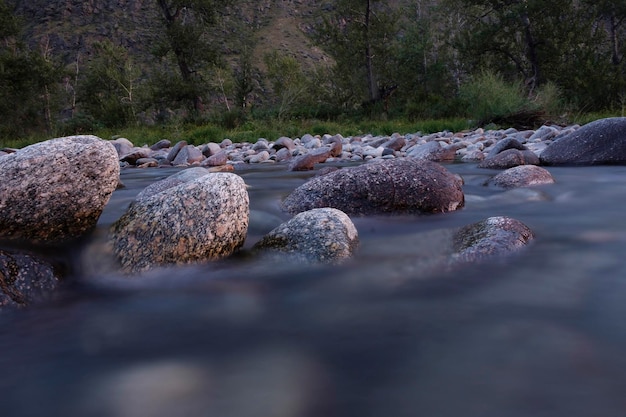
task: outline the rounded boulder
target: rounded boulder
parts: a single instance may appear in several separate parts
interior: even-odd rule
[[[49,140],[25,147],[16,152],[0,157],[0,239],[27,240],[43,243],[50,243],[64,241],[79,237],[94,228],[101,213],[119,182],[119,164],[117,151],[111,143],[94,136],[73,136]]]
[[[508,189],[522,187],[526,187],[554,183],[554,179],[549,171],[541,167],[533,165],[521,165],[503,171],[487,181],[487,185],[491,185]]]
[[[359,215],[403,213],[438,213],[456,210],[464,206],[464,195],[462,189],[462,181],[440,164],[425,159],[401,159],[383,160],[355,167],[341,169],[322,176],[313,178],[293,191],[282,203],[283,210],[293,214],[317,208],[330,207],[338,209],[349,215]]]
[[[229,256],[243,245],[246,237],[249,220],[249,199],[245,183],[239,175],[228,173],[212,173],[208,175],[201,175],[181,184],[166,188],[159,192],[146,195],[132,203],[128,210],[111,228],[111,239],[113,250],[125,272],[139,272],[161,265],[184,264],[214,260]]]

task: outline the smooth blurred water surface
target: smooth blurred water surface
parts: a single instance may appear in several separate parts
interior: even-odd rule
[[[361,240],[359,252],[346,265],[318,267],[273,263],[251,258],[246,252],[261,236],[289,216],[280,211],[280,200],[314,173],[287,172],[285,166],[265,165],[237,171],[248,184],[252,211],[249,235],[243,253],[232,260],[210,264],[159,270],[140,278],[131,279],[118,276],[98,243],[142,188],[177,169],[122,170],[124,188],[115,192],[90,243],[68,251],[75,273],[53,300],[21,310],[0,312],[0,415],[7,416],[443,416],[626,416],[626,213],[626,166],[548,168],[557,182],[553,185],[508,191],[482,186],[496,171],[479,169],[473,164],[453,164],[446,167],[465,178],[466,207],[454,213],[425,216],[377,216],[353,218]],[[515,217],[533,229],[537,237],[527,249],[511,258],[445,271],[430,264],[442,251],[439,240],[446,232],[491,216]]]

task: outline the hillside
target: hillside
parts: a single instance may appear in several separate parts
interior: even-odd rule
[[[75,62],[77,56],[89,56],[93,42],[107,39],[130,50],[137,61],[148,64],[154,59],[151,52],[156,36],[161,29],[159,12],[155,0],[7,0],[7,3],[15,7],[16,13],[24,20],[27,36],[32,46],[38,45],[59,57],[67,64]],[[224,11],[224,18],[216,30],[215,37],[221,44],[225,57],[236,55],[240,52],[240,42],[244,39],[254,45],[254,66],[262,67],[262,57],[268,51],[277,50],[294,56],[303,62],[328,59],[324,53],[313,45],[308,35],[315,22],[315,11],[320,9],[319,3],[312,0],[273,0],[251,1],[237,1],[236,6]]]

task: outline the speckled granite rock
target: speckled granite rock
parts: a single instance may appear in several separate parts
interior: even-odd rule
[[[41,142],[21,149],[14,153],[0,157],[0,238],[6,239],[29,240],[40,242],[55,242],[67,240],[81,236],[93,228],[119,182],[119,164],[117,151],[111,143],[94,136],[72,136]]]
[[[358,215],[392,213],[432,213],[452,211],[461,208],[464,203],[464,195],[462,189],[462,181],[441,165],[432,161],[408,158],[400,159],[384,160],[355,167],[342,169],[323,176],[313,178],[293,191],[283,202],[283,209],[292,214],[316,208],[331,207],[344,211],[347,215]]]
[[[321,263],[337,263],[351,257],[358,244],[358,234],[354,225],[348,216],[340,210],[329,208],[319,208],[300,213],[270,232],[254,245],[253,250],[257,252],[264,252],[282,257],[286,255],[293,259],[306,262]]]
[[[160,265],[192,263],[219,259],[230,255],[244,244],[249,220],[249,200],[245,183],[240,176],[228,173],[211,173],[163,190],[135,201],[128,210],[111,228],[111,240],[114,252],[120,261],[124,272],[138,272]]]
[[[19,253],[0,250],[0,308],[11,306],[15,307],[28,305],[32,302],[48,297],[51,292],[57,288],[59,281],[53,267],[46,262],[28,254]]]
[[[485,220],[463,227],[457,231],[454,237],[454,249],[455,253],[452,257],[453,263],[477,262],[503,255],[513,253],[526,245],[534,238],[534,234],[530,228],[518,220],[506,217],[490,217]]]

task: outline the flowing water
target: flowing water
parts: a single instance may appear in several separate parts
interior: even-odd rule
[[[484,181],[497,172],[479,169],[473,164],[446,165],[465,179],[466,207],[456,212],[429,216],[377,216],[354,218],[361,244],[355,258],[340,266],[309,266],[274,263],[248,256],[247,251],[261,236],[289,216],[279,210],[280,200],[314,173],[287,172],[283,166],[249,167],[238,172],[249,186],[252,215],[249,235],[242,254],[224,262],[159,270],[137,280],[117,276],[98,242],[143,187],[176,171],[172,169],[124,170],[121,178],[126,187],[115,192],[91,240],[55,255],[69,257],[72,276],[51,300],[29,308],[0,312],[0,416],[361,416],[624,416],[626,407],[626,166],[548,168],[557,182],[553,185],[507,191],[482,186]],[[509,258],[458,269],[441,270],[434,261],[443,250],[438,239],[449,230],[493,216],[515,217],[533,229],[537,238],[522,252]]]

